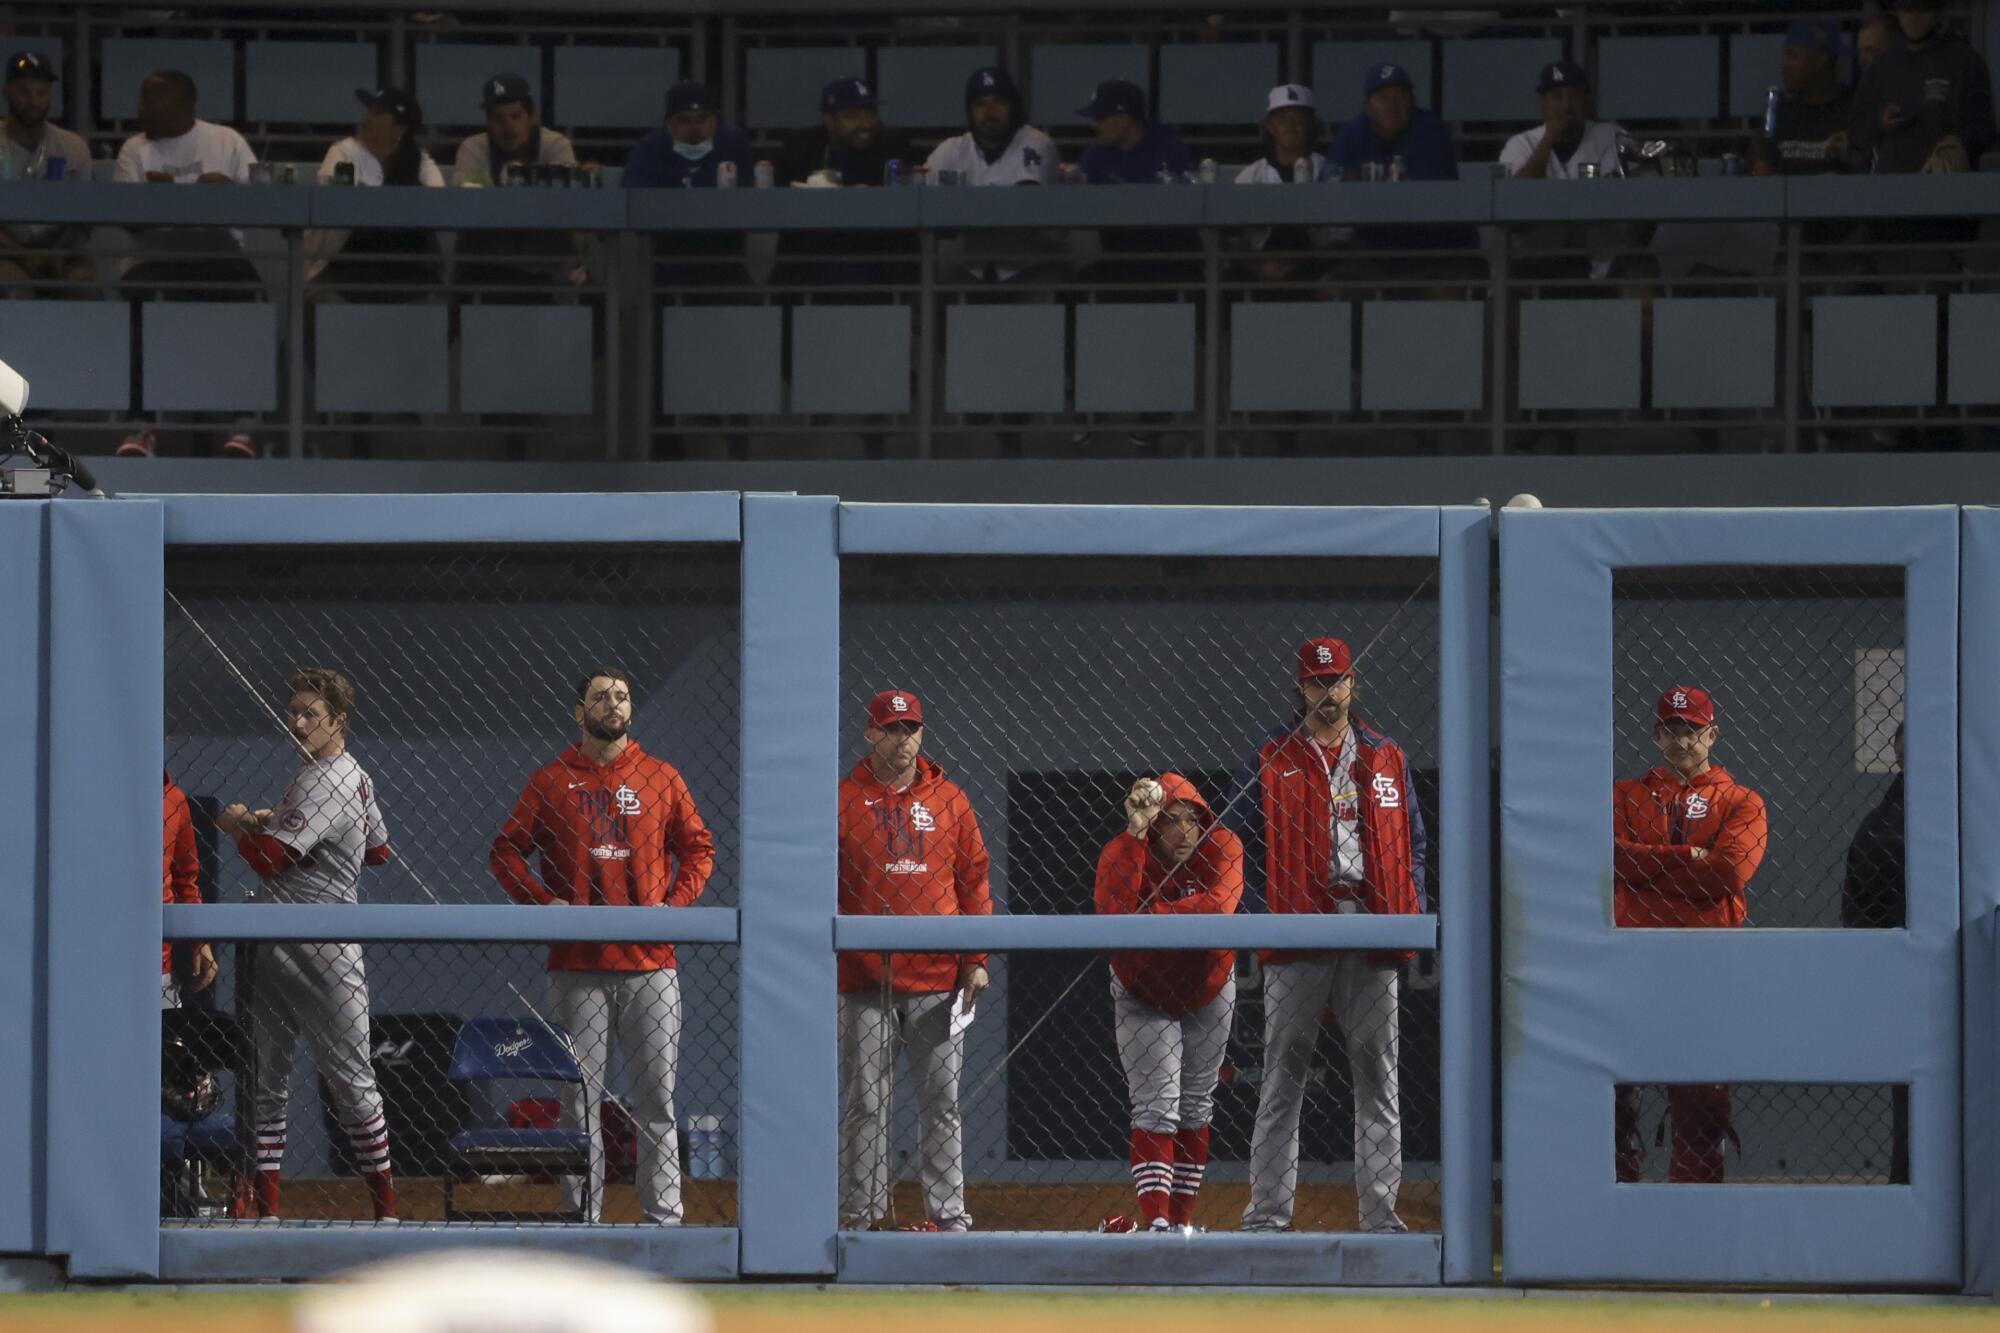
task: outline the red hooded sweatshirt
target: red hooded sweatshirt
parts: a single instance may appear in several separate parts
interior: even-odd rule
[[[1641,779],[1615,782],[1615,921],[1619,927],[1739,927],[1747,914],[1746,888],[1765,855],[1769,832],[1764,801],[1718,765],[1689,781],[1669,767],[1660,766]],[[1709,855],[1699,861],[1693,857],[1694,848],[1704,848]]]
[[[877,778],[864,757],[839,788],[838,911],[852,915],[990,915],[989,859],[975,814],[963,791],[930,760],[918,757],[916,778],[906,791],[894,791]],[[891,990],[898,994],[934,994],[955,990],[961,966],[985,966],[988,957],[982,954],[897,954],[889,956]],[[843,952],[838,959],[838,991],[843,994],[881,991],[883,983],[883,954]]]
[[[1095,908],[1099,914],[1235,913],[1243,893],[1243,846],[1236,834],[1216,824],[1212,810],[1187,778],[1169,772],[1158,777],[1168,804],[1185,801],[1200,807],[1206,834],[1185,863],[1169,871],[1153,853],[1154,833],[1142,839],[1123,832],[1106,846],[1096,867]],[[1113,953],[1112,970],[1134,999],[1165,1016],[1182,1017],[1209,1005],[1219,994],[1233,970],[1235,954],[1230,950],[1196,951],[1168,950]]]
[[[489,865],[495,877],[514,899],[531,904],[689,906],[699,897],[713,869],[714,843],[679,772],[669,764],[648,754],[630,740],[616,760],[603,766],[593,762],[575,745],[532,776],[492,848]],[[649,971],[676,966],[673,945],[570,942],[550,946],[549,970]],[[541,878],[530,869],[529,856],[539,853]]]
[[[163,773],[164,829],[163,862],[163,903],[199,903],[201,899],[198,885],[199,861],[188,798],[167,773]],[[163,944],[162,973],[171,971],[171,944]]]

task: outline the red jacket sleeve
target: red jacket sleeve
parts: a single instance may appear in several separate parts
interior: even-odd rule
[[[546,905],[560,901],[534,874],[529,859],[536,851],[536,839],[542,816],[542,801],[536,780],[531,778],[491,848],[488,868],[510,897],[522,903]]]
[[[712,873],[715,852],[713,838],[701,817],[694,801],[684,782],[675,780],[673,822],[668,834],[668,846],[676,861],[675,875],[666,896],[667,905],[688,907],[698,899]]]
[[[1097,865],[1094,894],[1095,911],[1099,914],[1129,914],[1135,911],[1143,891],[1144,868],[1147,849],[1145,841],[1122,832],[1104,848]]]
[[[168,883],[168,898],[175,903],[195,904],[201,901],[199,885],[199,856],[190,812],[184,795],[177,804],[176,816],[170,830],[172,837],[170,877]]]
[[[1211,830],[1206,842],[1197,853],[1202,877],[1201,887],[1195,892],[1171,901],[1157,899],[1150,910],[1163,914],[1230,914],[1237,910],[1244,892],[1244,852],[1242,842],[1229,830],[1217,827]]]
[[[240,836],[236,839],[237,849],[250,868],[261,878],[270,878],[291,867],[298,860],[294,850],[270,835],[258,833]]]
[[[954,857],[954,875],[960,915],[991,915],[992,909],[989,876],[990,860],[976,816],[961,792],[959,799],[961,819],[957,822],[958,837]],[[961,967],[985,967],[989,959],[985,953],[963,955]]]

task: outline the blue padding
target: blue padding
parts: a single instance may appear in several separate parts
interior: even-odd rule
[[[577,127],[652,130],[664,121],[664,91],[681,77],[681,53],[677,48],[652,46],[613,47],[562,44],[553,49],[554,97],[546,112],[549,123]]]
[[[161,869],[164,659],[162,512],[157,502],[122,500],[49,506],[49,589],[51,618],[47,662],[52,691],[92,702],[85,708],[58,707],[50,711],[45,795],[48,829],[46,1179],[61,1185],[46,1192],[47,1251],[67,1255],[72,1277],[145,1277],[158,1272],[159,1197],[155,1131],[161,1073],[159,986],[160,897],[152,891]]]
[[[508,904],[433,905],[429,904],[313,904],[223,903],[167,906],[163,909],[166,938],[211,940],[370,941],[475,941],[533,943],[573,941],[615,943],[734,943],[737,939],[736,909],[715,907],[596,906],[586,915]]]
[[[1121,78],[1149,90],[1151,85],[1149,47],[1138,43],[1074,43],[1047,41],[1035,44],[1029,51],[1028,108],[1032,122],[1043,127],[1084,124],[1076,110],[1089,102],[1098,82]]]
[[[953,134],[964,130],[966,122],[964,90],[968,78],[977,68],[999,64],[997,49],[990,46],[883,46],[875,52],[884,114],[892,124],[902,128],[924,127],[949,128]]]
[[[1621,37],[1604,36],[1597,43],[1597,114],[1604,120],[1639,119],[1709,118],[1718,115],[1720,39],[1714,36]]]
[[[0,1068],[12,1073],[0,1082],[0,1122],[11,1130],[0,1138],[0,1252],[27,1253],[42,1251],[43,1166],[47,1131],[46,1001],[47,959],[41,946],[47,918],[47,830],[33,805],[10,820],[6,856],[0,856]],[[0,503],[0,597],[0,672],[12,687],[0,692],[0,790],[26,794],[37,793],[45,777],[48,673],[45,541],[51,504],[17,500]]]
[[[762,130],[781,130],[815,126],[821,124],[820,93],[827,83],[838,78],[870,78],[867,49],[860,46],[830,46],[826,47],[753,47],[745,55],[747,82],[743,122]],[[894,109],[884,108],[889,117],[894,117]]]
[[[1068,1284],[1138,1286],[1429,1286],[1439,1282],[1440,1242],[1435,1235],[1244,1234],[1219,1231],[1190,1237],[1077,1233],[883,1233],[842,1233],[839,1239],[841,1282],[933,1283],[942,1279],[965,1284]]]
[[[520,1128],[492,1127],[464,1131],[453,1136],[449,1142],[453,1150],[462,1154],[505,1151],[564,1152],[583,1154],[588,1151],[589,1139],[583,1131],[557,1128]]]
[[[277,406],[277,306],[264,303],[181,302],[149,301],[142,308],[142,353],[141,406],[148,411],[274,411]]]
[[[180,495],[162,497],[170,544],[416,544],[478,542],[589,544],[635,542],[736,543],[740,534],[740,500],[734,492],[689,492],[673,494],[574,494],[312,496]]]
[[[454,1046],[446,1077],[455,1082],[502,1079],[536,1079],[581,1083],[582,1076],[566,1030],[534,1018],[509,1017],[479,1017],[464,1022]]]
[[[243,1227],[175,1226],[158,1233],[161,1276],[170,1281],[292,1281],[322,1278],[365,1264],[416,1253],[468,1248],[518,1249],[574,1255],[684,1281],[730,1281],[738,1275],[738,1231],[729,1227],[431,1224],[374,1227],[338,1222],[322,1226]]]
[[[396,304],[322,304],[312,308],[314,363],[313,403],[317,410],[335,412],[442,412],[449,409],[449,309],[442,305]],[[467,317],[487,307],[468,305],[460,308]]]
[[[1268,91],[1280,78],[1279,48],[1276,43],[1197,42],[1166,44],[1159,49],[1160,77],[1158,116],[1165,123],[1177,125],[1243,125],[1262,120]]]
[[[1503,1126],[1508,1177],[1536,1182],[1505,1195],[1508,1281],[1877,1282],[1950,1286],[1960,1273],[1956,775],[1951,733],[1956,693],[1957,525],[1953,509],[1506,512],[1502,516],[1503,887]],[[1611,926],[1612,570],[1693,565],[1905,565],[1908,574],[1907,688],[1910,925],[1907,931],[1618,931]],[[1613,1183],[1613,1086],[1620,1081],[1906,1082],[1910,1085],[1912,1184],[1908,1187],[1620,1186]]]
[[[192,77],[197,87],[197,115],[203,119],[228,125],[237,119],[234,45],[230,40],[198,38],[106,37],[99,47],[98,100],[104,120],[129,121],[136,119],[139,88],[144,78],[160,70],[178,70]]]
[[[840,951],[967,951],[1251,948],[1427,950],[1437,947],[1437,916],[1428,914],[1401,916],[1244,914],[1212,917],[1185,914],[1170,916],[841,916],[834,919],[833,946]]]
[[[251,40],[244,43],[246,117],[249,121],[344,125],[355,122],[359,111],[354,90],[380,85],[380,52],[373,42],[338,41]]]
[[[1490,586],[1493,524],[1486,506],[1444,509],[1440,512],[1439,683],[1440,791],[1436,853],[1440,876],[1439,972],[1446,980],[1441,992],[1443,1275],[1446,1282],[1485,1284],[1493,1279],[1493,1136],[1491,1115],[1494,1069],[1492,888]]]
[[[2000,1284],[2000,1129],[1991,1113],[2000,1093],[2000,938],[2000,823],[1993,815],[2000,807],[2000,705],[1988,683],[2000,679],[2000,508],[1967,508],[1962,515],[1962,579],[1959,636],[1961,699],[1959,734],[1961,850],[1961,909],[1964,1031],[1965,1277],[1968,1292],[1991,1296]]]
[[[415,43],[415,92],[431,125],[483,126],[484,114],[481,105],[481,86],[495,74],[512,73],[525,78],[537,97],[537,106],[546,106],[542,77],[542,50],[536,45],[452,42],[432,40]]]
[[[1332,556],[1436,557],[1439,549],[1435,508],[1363,508],[1035,505],[917,505],[846,502],[840,505],[840,549],[843,554],[993,555]]]
[[[31,383],[30,404],[35,410],[76,409],[130,410],[132,397],[128,370],[131,358],[130,306],[125,301],[12,299],[0,303],[0,339],[5,339],[8,363]]]
[[[744,838],[739,1027],[741,1046],[738,1208],[744,1231],[742,1265],[746,1274],[832,1274],[838,1145],[838,1076],[834,997],[837,971],[827,929],[836,907],[840,691],[840,584],[833,498],[748,495],[743,501],[741,825],[762,834]]]

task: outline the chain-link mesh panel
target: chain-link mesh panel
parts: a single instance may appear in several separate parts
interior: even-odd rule
[[[740,628],[735,554],[714,549],[183,548],[168,559],[166,723],[170,772],[206,817],[194,821],[204,833],[217,812],[267,858],[248,861],[222,839],[203,897],[353,901],[416,902],[538,901],[545,894],[575,902],[736,902]],[[591,702],[589,722],[609,737],[623,724],[636,744],[608,767],[565,750],[593,738],[576,719],[581,677],[608,668],[629,676],[629,709],[613,698]],[[300,744],[319,750],[336,731],[323,698],[288,683],[302,667],[327,667],[353,688],[345,757],[309,764]],[[503,826],[518,856],[489,869]],[[380,868],[350,870],[386,841],[392,852]],[[273,870],[281,849],[257,841],[285,844],[304,864]],[[720,850],[704,885],[704,838]],[[340,684],[319,680],[335,705],[348,702]]]
[[[1435,899],[1423,828],[1435,824],[1437,611],[1432,562],[1389,560],[901,560],[843,563],[843,683],[856,759],[841,793],[841,910],[861,914],[1419,911]],[[1104,957],[1026,953],[984,963],[992,983],[961,1039],[949,1038],[953,993],[979,985],[978,959],[951,955],[842,956],[844,1119],[843,1223],[1076,1229],[1123,1221],[1389,1230],[1437,1216],[1434,1186],[1399,1195],[1400,1178],[1433,1175],[1437,1122],[1436,973],[1389,956],[1238,958],[1224,952],[1118,956],[1119,999]],[[958,1060],[963,1144],[921,1142],[922,1090]],[[1213,1160],[1216,1185],[1190,1213],[1172,1183]]]
[[[1901,570],[1872,568],[1718,568],[1621,571],[1614,576],[1614,712],[1618,725],[1619,923],[1630,926],[1832,927],[1859,924],[1901,924],[1902,802],[1897,738],[1903,714],[1904,596]],[[1677,775],[1676,759],[1693,771],[1705,757],[1712,769],[1689,782]],[[1856,917],[1894,915],[1893,923]]]
[[[1616,1092],[1616,1178],[1623,1181],[1689,1183],[1908,1184],[1908,1088],[1902,1085],[1696,1084],[1692,1085],[1620,1085]]]
[[[733,1142],[737,1088],[736,950],[720,946],[676,946],[673,965],[613,972],[562,970],[542,946],[243,942],[219,947],[220,978],[163,1015],[166,1136],[162,1167],[162,1215],[171,1221],[224,1224],[264,1216],[306,1221],[602,1222],[731,1225],[735,1217]]]

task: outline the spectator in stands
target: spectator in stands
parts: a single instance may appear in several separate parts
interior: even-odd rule
[[[621,183],[628,188],[684,187],[714,188],[722,163],[732,165],[739,185],[752,181],[751,137],[741,128],[720,124],[714,92],[705,84],[689,80],[677,83],[666,94],[666,126],[643,137],[630,154]],[[679,232],[659,234],[655,242],[656,255],[691,258],[697,262],[656,264],[655,282],[667,287],[732,285],[743,281],[744,235],[739,232]],[[736,262],[706,262],[728,257]]]
[[[183,71],[167,70],[148,75],[140,85],[137,112],[140,131],[122,143],[114,167],[115,181],[218,184],[245,183],[256,156],[242,136],[232,128],[197,118],[198,91],[194,80]],[[216,228],[158,227],[135,233],[136,256],[126,262],[124,278],[128,286],[167,282],[211,287],[196,294],[207,301],[241,294],[240,285],[262,281],[242,252],[240,232]]]
[[[1852,167],[1849,132],[1853,93],[1839,79],[1839,61],[1844,45],[1837,26],[1825,20],[1801,20],[1793,23],[1786,33],[1780,67],[1783,96],[1779,104],[1775,134],[1766,139],[1761,124],[1753,136],[1750,157],[1758,174],[1811,175],[1850,171]]]
[[[434,160],[419,146],[424,124],[420,103],[404,89],[386,87],[355,92],[365,110],[352,135],[333,144],[316,173],[320,186],[347,182],[359,187],[404,186],[443,188],[444,179]],[[350,301],[401,300],[398,289],[441,282],[435,234],[427,229],[364,228],[315,231],[309,238],[310,276]]]
[[[1114,79],[1099,83],[1090,101],[1077,112],[1092,123],[1095,142],[1083,152],[1079,165],[1086,182],[1096,185],[1173,183],[1189,180],[1195,163],[1186,145],[1173,130],[1149,121],[1144,90],[1129,81]],[[1154,254],[1199,251],[1199,238],[1186,228],[1116,228],[1102,231],[1099,244],[1107,254]],[[1199,281],[1199,265],[1156,261],[1105,261],[1093,266],[1093,276],[1116,281],[1150,280]]]
[[[1852,129],[1853,146],[1874,172],[1893,173],[1977,170],[1982,156],[1996,144],[1996,128],[1991,76],[1986,64],[1962,33],[1942,25],[1940,0],[1894,0],[1895,33],[1862,78],[1854,99]]]
[[[1888,45],[1895,25],[1887,15],[1877,15],[1861,25],[1857,32],[1855,40],[1855,54],[1858,73],[1864,73]]]
[[[1260,127],[1263,155],[1237,172],[1236,184],[1278,184],[1320,180],[1327,159],[1313,147],[1323,133],[1312,89],[1304,85],[1285,83],[1270,90]],[[1253,252],[1300,252],[1352,237],[1351,229],[1289,225],[1252,229],[1241,239]],[[1276,283],[1307,276],[1307,268],[1301,260],[1266,256],[1257,260],[1251,269],[1258,281]]]
[[[1514,135],[1504,146],[1499,161],[1509,176],[1530,179],[1566,179],[1623,174],[1616,146],[1623,131],[1617,124],[1593,119],[1588,77],[1579,65],[1566,60],[1549,63],[1540,72],[1537,88],[1543,124]],[[1614,225],[1559,224],[1534,228],[1515,237],[1517,248],[1525,251],[1566,250],[1587,246],[1590,257],[1582,261],[1566,256],[1546,256],[1517,265],[1517,275],[1532,278],[1588,277],[1600,280],[1611,273],[1624,232]]]
[[[1385,179],[1391,168],[1399,159],[1404,180],[1457,180],[1459,153],[1447,127],[1434,113],[1415,105],[1413,80],[1405,68],[1390,62],[1371,67],[1364,81],[1362,112],[1337,130],[1327,155],[1328,172],[1349,180],[1366,179],[1371,165],[1379,167]]]
[[[4,90],[8,113],[0,140],[7,180],[88,179],[91,160],[88,146],[79,135],[48,122],[56,71],[43,54],[21,51],[6,62]],[[95,271],[88,256],[70,253],[86,239],[89,229],[71,224],[21,224],[0,228],[0,285],[32,280],[69,282],[88,281]]]
[[[738,184],[748,184],[753,172],[749,134],[739,128],[721,124],[717,113],[718,103],[708,86],[692,80],[675,84],[666,95],[666,126],[643,137],[633,150],[622,178],[623,186],[635,188],[672,187],[715,187],[718,169],[725,161],[735,167]]]
[[[508,167],[574,167],[579,164],[570,139],[539,124],[532,89],[524,76],[500,72],[482,84],[482,106],[487,130],[465,137],[457,151],[455,167],[458,185],[501,185]],[[501,285],[514,287],[580,280],[586,275],[578,262],[583,238],[554,231],[470,230],[458,235],[455,277],[461,285]]]
[[[779,185],[869,186],[885,184],[887,163],[894,161],[906,170],[913,165],[913,149],[906,135],[885,127],[879,113],[877,95],[863,78],[845,77],[830,81],[821,92],[821,125],[794,133],[783,143],[775,166]]]
[[[932,184],[978,186],[1059,183],[1061,155],[1046,133],[1028,124],[1023,98],[1010,74],[996,66],[977,69],[968,78],[964,92],[968,132],[942,140],[923,166]]]

